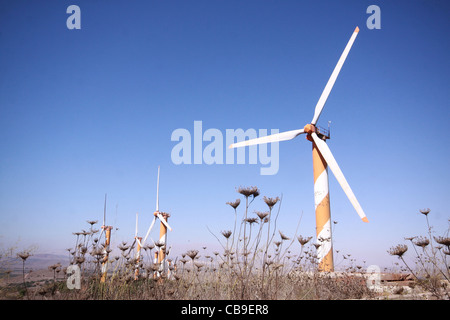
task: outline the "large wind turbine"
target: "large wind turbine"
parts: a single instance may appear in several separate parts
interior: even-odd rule
[[[325,141],[329,136],[329,132],[316,126],[317,122],[339,73],[358,34],[360,28],[356,27],[328,81],[317,103],[312,121],[301,129],[294,130],[240,142],[230,145],[230,148],[234,148],[259,144],[290,140],[302,134],[307,134],[306,139],[312,142],[314,181],[314,190],[316,221],[316,231],[318,244],[320,244],[317,254],[319,263],[319,270],[324,271],[334,271],[333,254],[331,236],[331,223],[327,166],[329,166],[358,214],[364,222],[369,222],[366,216]]]

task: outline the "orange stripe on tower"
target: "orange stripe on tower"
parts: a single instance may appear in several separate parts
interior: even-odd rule
[[[330,202],[328,188],[328,180],[327,165],[324,159],[320,153],[315,143],[313,141],[313,162],[314,184],[314,191],[316,211],[315,209],[316,217],[316,229],[317,241],[320,246],[317,251],[319,263],[319,271],[334,271],[333,256],[331,233],[331,225]]]

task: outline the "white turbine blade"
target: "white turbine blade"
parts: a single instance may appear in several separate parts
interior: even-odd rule
[[[144,243],[145,243],[154,225],[156,220],[156,216],[154,216],[154,218],[146,234],[146,236],[145,236],[143,241],[141,242]]]
[[[134,246],[136,242],[137,238],[135,238],[132,244],[129,249],[128,254],[129,254],[134,247]]]
[[[303,133],[304,133],[304,129],[296,129],[298,130],[293,130],[285,132],[270,135],[258,138],[243,141],[235,143],[230,145],[229,148],[234,148],[253,145],[260,144],[290,140],[294,138]]]
[[[355,196],[343,174],[338,165],[327,144],[323,140],[319,138],[314,131],[311,135],[317,147],[333,173],[346,194],[356,211],[360,217],[364,222],[369,222],[363,210]]]
[[[356,27],[342,54],[324,89],[321,95],[315,108],[315,112],[311,124],[315,125],[321,113],[329,95],[332,89],[340,71],[354,42],[357,35],[359,31],[359,27]]]
[[[98,238],[100,242],[100,240],[103,234],[104,230],[104,228],[102,228],[101,232]]]
[[[172,231],[172,229],[161,214],[159,213],[157,213],[158,218],[159,218],[164,225],[171,231]]]
[[[158,170],[157,183],[157,188],[156,205],[156,212],[159,212],[159,182],[160,170],[160,166],[158,166]]]

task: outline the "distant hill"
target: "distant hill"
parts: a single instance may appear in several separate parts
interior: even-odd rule
[[[26,270],[34,270],[47,269],[49,266],[59,262],[63,267],[68,266],[68,262],[69,260],[68,256],[54,254],[44,253],[37,253],[33,254],[26,260],[25,267]],[[13,271],[18,269],[22,270],[22,259],[16,257],[12,257],[2,263],[2,267]]]

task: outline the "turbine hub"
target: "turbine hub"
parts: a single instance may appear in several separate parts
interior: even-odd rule
[[[328,130],[319,126],[316,126],[311,124],[307,124],[304,128],[304,132],[307,133],[306,138],[307,140],[312,141],[313,141],[312,137],[311,136],[312,133],[316,133],[320,139],[325,140],[330,138],[329,129]]]
[[[310,134],[316,131],[316,130],[315,126],[311,124],[307,124],[306,126],[305,124],[304,131],[305,133]]]

